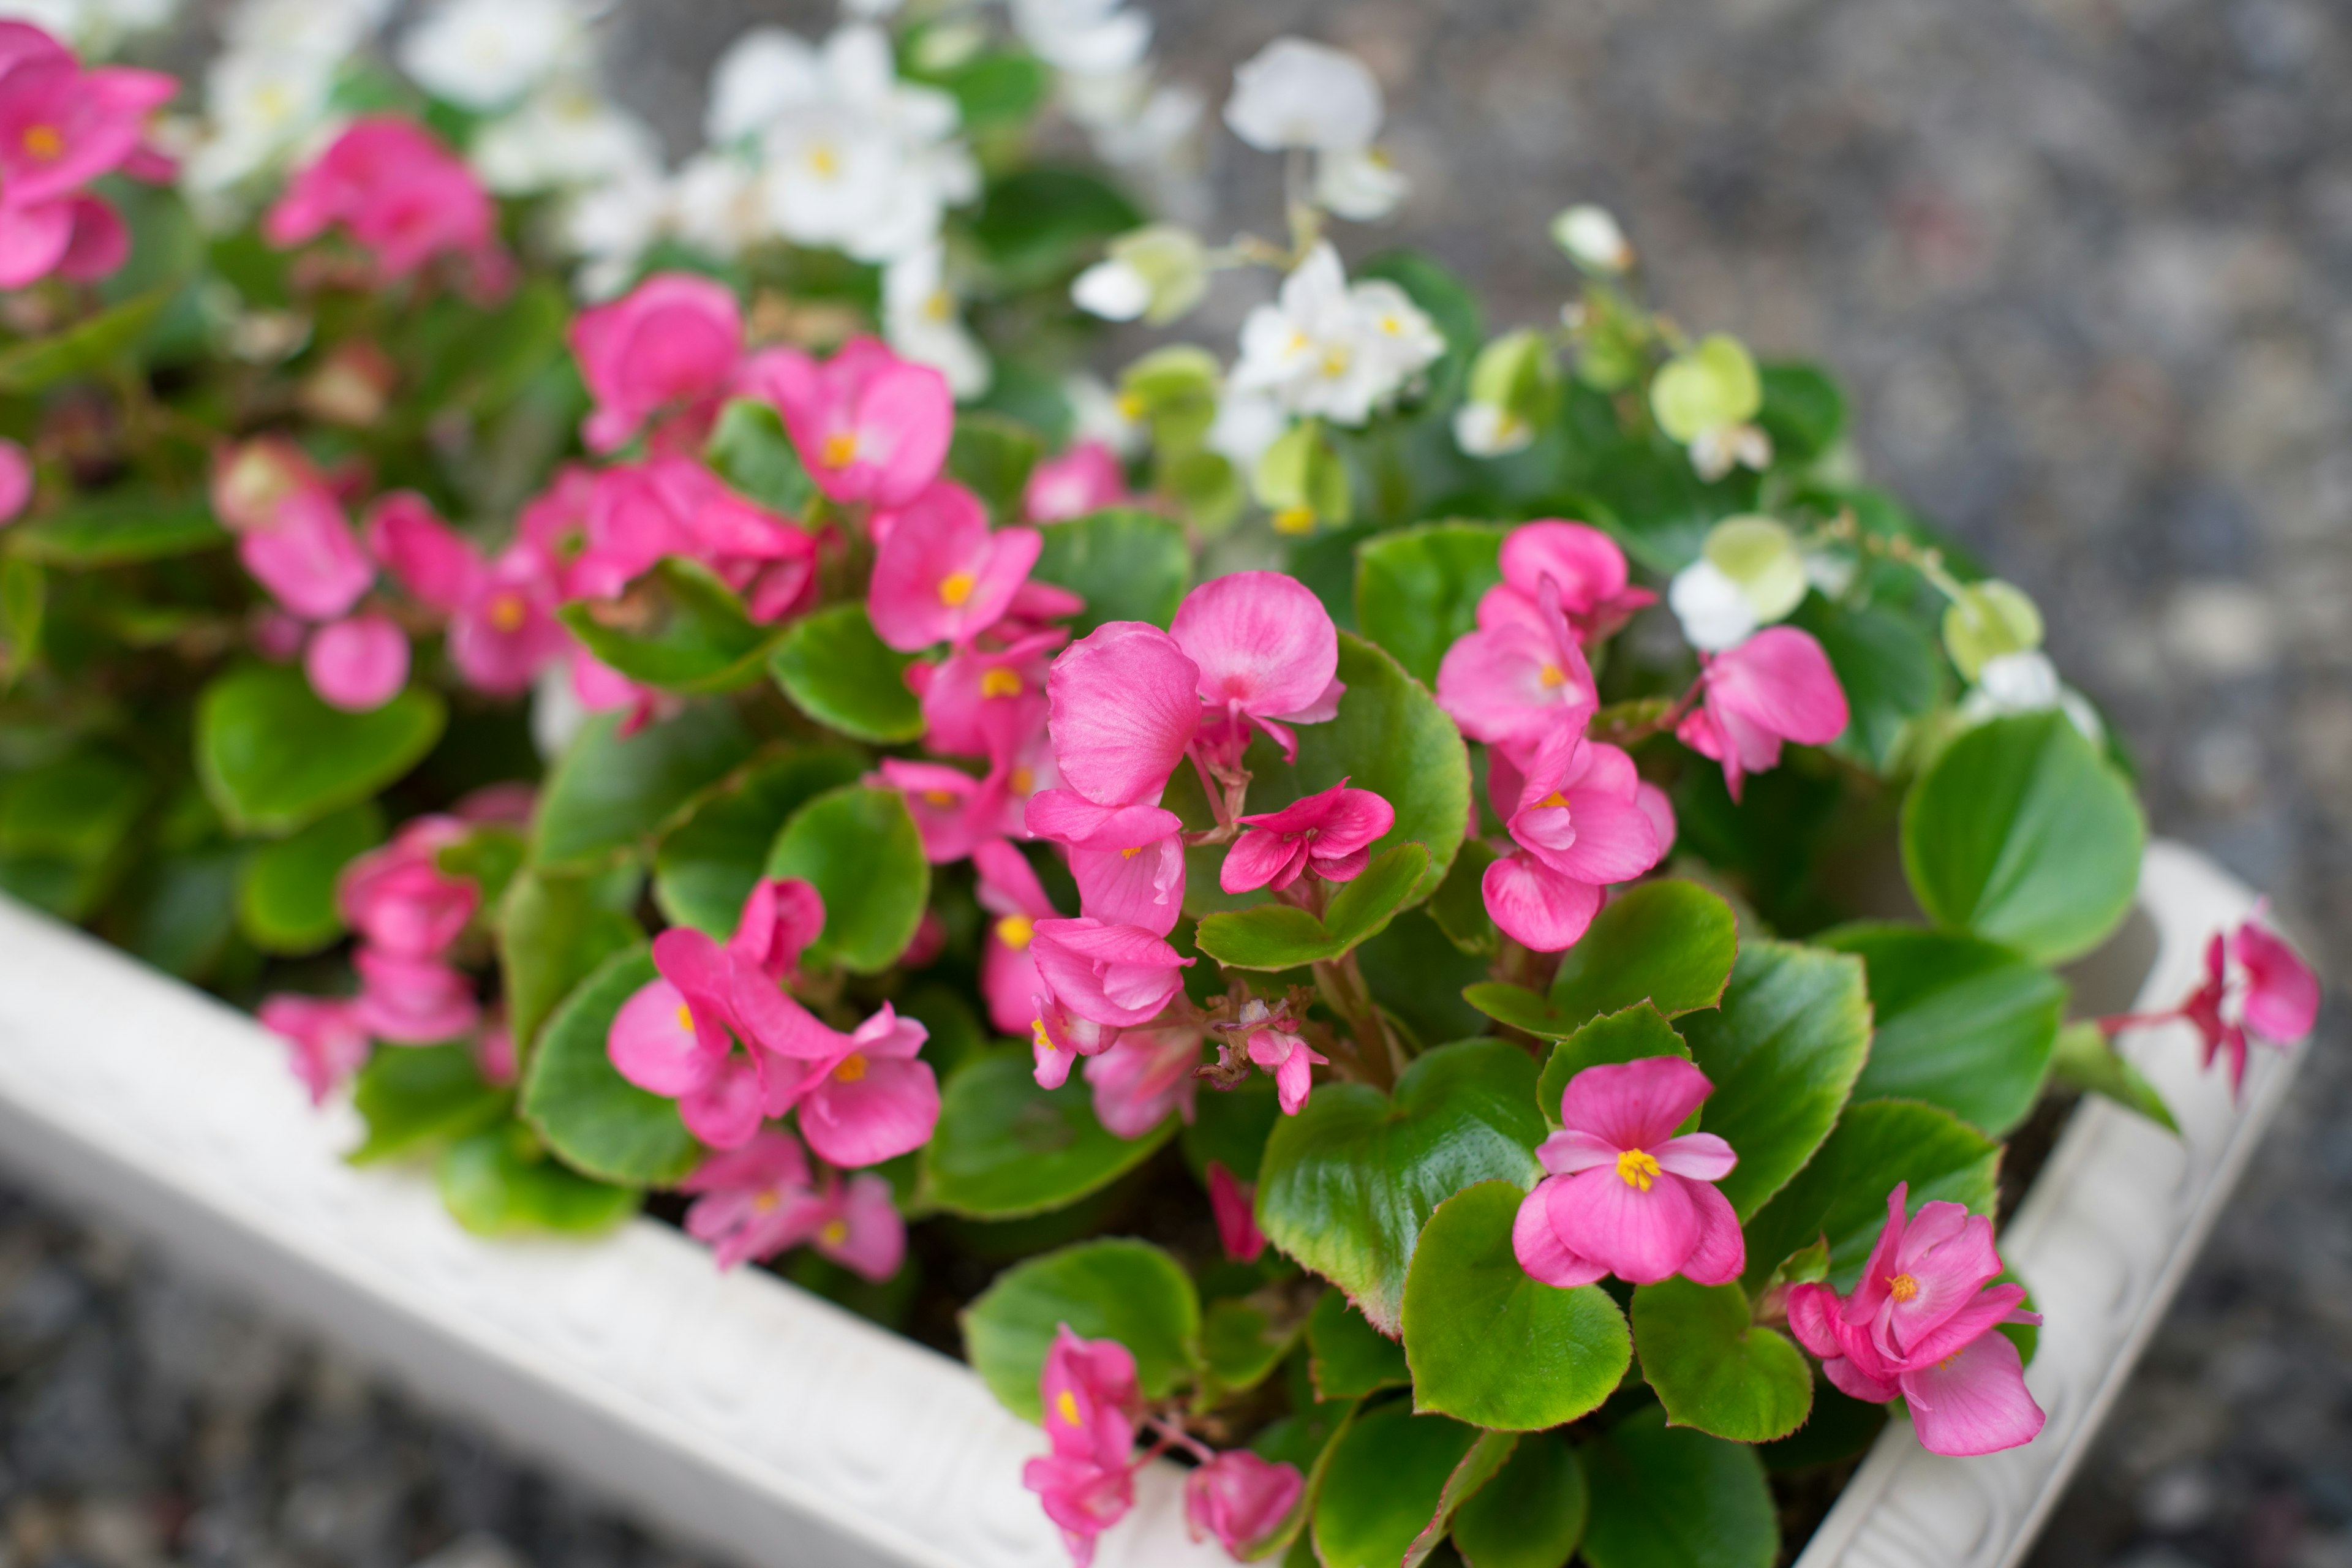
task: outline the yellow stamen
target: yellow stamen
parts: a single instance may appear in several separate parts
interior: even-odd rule
[[[1892,1300],[1898,1303],[1908,1302],[1918,1294],[1919,1287],[1915,1278],[1907,1273],[1889,1278],[1886,1281]]]
[[[1140,851],[1142,846],[1135,846],[1122,848],[1120,852],[1122,858],[1131,858]]]
[[[1079,1410],[1073,1392],[1066,1388],[1058,1395],[1055,1402],[1055,1411],[1066,1425],[1076,1426],[1080,1423]]]
[[[1548,797],[1538,803],[1538,808],[1554,807],[1566,807],[1569,804],[1561,792],[1556,790]]]
[[[1024,951],[1033,938],[1034,921],[1025,914],[1013,913],[1001,917],[995,926],[996,934],[1006,946],[1015,952]]]
[[[1020,695],[1024,688],[1020,676],[1013,669],[1002,666],[991,668],[984,671],[980,681],[980,693],[983,699],[1011,698]]]
[[[951,806],[956,804],[958,797],[951,792],[941,789],[931,789],[920,792],[923,799],[931,805],[941,807]]]
[[[1271,524],[1276,531],[1296,536],[1313,532],[1317,522],[1317,514],[1310,506],[1297,505],[1277,510],[1272,516]]]
[[[1033,791],[1035,780],[1034,771],[1026,766],[1020,766],[1012,770],[1008,782],[1014,794],[1025,796]]]
[[[976,586],[976,579],[972,574],[966,572],[956,572],[946,576],[940,584],[938,592],[940,602],[948,607],[959,607],[969,600]]]
[[[1393,314],[1385,314],[1380,320],[1380,329],[1384,334],[1392,336],[1401,335],[1404,330],[1402,319]]]
[[[1660,1165],[1649,1152],[1640,1150],[1621,1151],[1617,1163],[1617,1173],[1628,1186],[1645,1192],[1650,1190],[1660,1172]]]
[[[1539,684],[1547,689],[1558,689],[1567,683],[1566,672],[1558,665],[1547,663],[1539,670]]]
[[[682,1003],[677,1009],[675,1014],[679,1029],[691,1032],[694,1028],[694,1022],[689,1007]]]
[[[830,143],[820,142],[811,148],[807,155],[807,163],[812,173],[819,178],[829,179],[836,177],[840,172],[840,157]]]
[[[65,149],[65,138],[57,127],[45,123],[35,123],[22,132],[21,143],[26,154],[37,161],[47,162],[59,157]]]
[[[1052,1052],[1059,1048],[1051,1037],[1042,1017],[1033,1018],[1033,1042],[1037,1048],[1048,1052]]]
[[[1310,343],[1310,340],[1305,331],[1294,328],[1286,345],[1286,353],[1296,353],[1307,349]]]
[[[772,1211],[780,1205],[782,1200],[773,1190],[762,1190],[755,1194],[752,1200],[752,1206],[755,1213],[764,1214]]]
[[[1149,411],[1147,403],[1138,394],[1128,392],[1118,395],[1115,400],[1115,406],[1120,417],[1131,423],[1141,420]]]
[[[1321,363],[1322,374],[1327,377],[1337,378],[1348,373],[1351,360],[1350,349],[1344,345],[1335,345],[1325,352]]]
[[[954,299],[949,292],[943,289],[934,291],[927,297],[922,307],[922,314],[931,321],[937,322],[945,322],[952,318],[954,311]]]
[[[824,466],[832,468],[845,468],[856,458],[858,445],[856,435],[849,431],[835,431],[826,436],[822,443],[820,459]]]
[[[845,1221],[837,1218],[829,1222],[822,1227],[817,1239],[824,1245],[837,1248],[845,1245],[848,1238],[848,1228]]]
[[[855,1083],[860,1081],[866,1075],[868,1063],[862,1052],[852,1052],[836,1066],[832,1075],[835,1080],[844,1083]]]
[[[488,607],[487,618],[493,629],[503,634],[510,634],[520,629],[527,618],[528,607],[521,595],[511,593],[504,593],[493,596]]]

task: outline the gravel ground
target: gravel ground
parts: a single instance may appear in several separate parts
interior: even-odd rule
[[[1644,6],[1624,0],[1156,0],[1170,70],[1215,93],[1229,65],[1281,31],[1309,32],[1360,49],[1390,84],[1393,145],[1420,192],[1387,237],[1430,247],[1485,290],[1498,321],[1545,320],[1568,281],[1541,223],[1569,200],[1601,199],[1620,211],[1678,316],[1831,363],[1853,390],[1858,441],[1868,468],[1949,525],[2045,605],[2060,664],[2114,714],[2139,754],[2157,828],[2203,846],[2275,898],[2329,973],[2352,966],[2352,12],[2290,0],[1728,0]],[[0,1568],[205,1563],[465,1568],[677,1563],[603,1512],[121,1247],[13,1199],[0,1201]],[[2352,1080],[2341,1005],[2330,1005],[2312,1063],[2034,1560],[2044,1568],[2352,1568]],[[630,91],[675,129],[692,124],[701,70],[748,10],[714,0],[644,1],[622,24]],[[1214,173],[1230,218],[1268,223],[1266,170],[1233,159]],[[759,11],[809,26],[807,6]]]

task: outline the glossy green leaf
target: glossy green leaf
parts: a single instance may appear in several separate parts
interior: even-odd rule
[[[367,1126],[367,1139],[347,1157],[354,1164],[367,1164],[473,1133],[504,1118],[512,1093],[483,1081],[469,1045],[455,1043],[418,1047],[383,1047],[374,1051],[353,1082],[353,1104]]]
[[[1719,1010],[1686,1015],[1680,1026],[1694,1058],[1715,1086],[1701,1112],[1706,1130],[1726,1138],[1738,1153],[1738,1166],[1717,1184],[1745,1222],[1807,1162],[1834,1123],[1863,1067],[1869,1045],[1870,1014],[1861,962],[1850,956],[1782,942],[1752,941],[1743,945]]]
[[[673,924],[689,926],[723,942],[734,930],[743,903],[758,882],[774,838],[795,810],[821,793],[856,782],[867,769],[859,755],[844,748],[811,747],[758,762],[727,787],[698,802],[688,817],[664,836],[655,856],[654,895],[665,917]]]
[[[227,823],[242,834],[273,836],[289,833],[333,811],[369,798],[407,773],[429,752],[444,728],[446,708],[438,694],[414,685],[374,710],[355,714],[331,707],[314,695],[299,669],[249,664],[213,679],[198,698],[195,728],[195,765],[208,795]]]
[[[1243,910],[1212,914],[1200,921],[1197,941],[1202,952],[1229,968],[1279,971],[1337,959],[1384,928],[1425,879],[1428,854],[1421,845],[1407,843],[1384,850],[1354,879],[1339,887],[1321,918],[1291,905],[1267,904]]]
[[[1202,1339],[1203,1369],[1201,1404],[1203,1407],[1255,1387],[1269,1375],[1296,1342],[1301,1326],[1295,1317],[1272,1317],[1264,1305],[1246,1299],[1223,1298],[1210,1302],[1203,1319]]]
[[[1763,404],[1755,419],[1772,439],[1776,466],[1801,466],[1812,463],[1830,450],[1843,435],[1846,423],[1846,401],[1833,378],[1819,365],[1799,362],[1780,362],[1759,366]]]
[[[1255,1073],[1231,1090],[1199,1094],[1196,1099],[1192,1120],[1183,1125],[1180,1137],[1187,1163],[1204,1184],[1210,1162],[1222,1163],[1239,1183],[1253,1184],[1258,1177],[1267,1140],[1281,1118],[1277,1091],[1271,1077]]]
[[[348,862],[383,841],[384,814],[374,802],[369,800],[320,818],[283,839],[259,846],[247,859],[238,881],[236,909],[238,926],[257,946],[268,952],[300,955],[317,952],[334,941],[344,929],[336,900],[337,879]]]
[[[1125,196],[1098,176],[1071,169],[1032,165],[995,179],[988,187],[971,229],[982,254],[1013,288],[1044,283],[1078,266],[1095,244],[1143,225],[1146,216]]]
[[[792,702],[812,720],[853,738],[879,744],[897,744],[919,739],[926,728],[919,699],[904,679],[913,658],[888,648],[875,633],[863,603],[846,603],[821,609],[791,624],[769,661],[772,674]]]
[[[1147,1398],[1161,1398],[1195,1376],[1201,1365],[1202,1308],[1191,1279],[1169,1253],[1146,1242],[1106,1238],[1084,1243],[1025,1261],[1007,1270],[961,1315],[968,1360],[1003,1405],[1024,1419],[1042,1422],[1057,1415],[1045,1410],[1038,1388],[1045,1360],[1059,1326],[1066,1324],[1081,1339],[1115,1339],[1134,1355],[1139,1386]]]
[[[1583,937],[1564,953],[1549,997],[1553,1008],[1571,1020],[1571,1027],[1647,999],[1667,1018],[1719,1005],[1737,954],[1736,921],[1729,905],[1717,894],[1690,880],[1659,879],[1622,889],[1600,911]]]
[[[1468,1568],[1563,1568],[1584,1533],[1591,1500],[1582,1466],[1575,1449],[1556,1434],[1532,1433],[1523,1436],[1503,1468],[1463,1504],[1454,1521],[1452,1539]]]
[[[1592,1506],[1580,1552],[1592,1568],[1771,1568],[1780,1550],[1776,1514],[1761,1465],[1753,1449],[1687,1427],[1669,1426],[1664,1409],[1647,1409],[1626,1418],[1582,1451]]]
[[[1895,761],[1911,722],[1934,710],[1940,688],[1939,659],[1935,643],[1916,622],[1889,609],[1833,603],[1815,595],[1802,603],[1790,623],[1813,635],[1827,656],[1848,701],[1849,725],[1833,748],[1879,770]]]
[[[2060,711],[1992,720],[1954,740],[1913,787],[1901,816],[1904,862],[1915,895],[1937,924],[2006,943],[2039,963],[2057,963],[2096,948],[2127,912],[2137,888],[2146,826],[2131,788]]]
[[[5,644],[5,658],[0,660],[0,694],[4,692],[39,661],[47,619],[47,583],[44,567],[28,558],[12,554],[0,558],[0,644]]]
[[[1487,962],[1454,945],[1424,910],[1407,910],[1359,949],[1355,960],[1376,1003],[1420,1044],[1473,1037],[1490,1033],[1486,1019],[1460,997],[1466,984],[1486,971]]]
[[[1259,1181],[1258,1215],[1265,1234],[1283,1251],[1339,1287],[1375,1327],[1399,1332],[1408,1267],[1423,1223],[1439,1203],[1477,1182],[1500,1178],[1529,1187],[1541,1174],[1532,1152],[1547,1132],[1533,1103],[1535,1065],[1520,1049],[1501,1041],[1469,1041],[1439,1047],[1418,1058],[1399,1080],[1393,1099],[1364,1084],[1321,1085],[1297,1116],[1286,1119],[1270,1139]]]
[[[812,884],[824,900],[826,919],[814,953],[862,974],[887,968],[912,940],[929,895],[930,873],[917,827],[899,792],[850,784],[815,797],[795,811],[777,837],[767,861],[767,876],[778,879],[798,878]]]
[[[1549,1125],[1558,1128],[1563,1095],[1570,1081],[1585,1068],[1662,1056],[1691,1057],[1690,1047],[1651,1004],[1643,1002],[1588,1023],[1551,1049],[1539,1076],[1537,1089],[1538,1105]]]
[[[29,394],[75,377],[89,375],[125,357],[150,328],[175,290],[169,287],[158,289],[93,315],[59,332],[22,342],[0,352],[0,394]]]
[[[957,416],[947,463],[949,476],[973,492],[999,519],[1017,518],[1028,479],[1043,450],[1037,435],[1017,422],[995,413],[967,411]]]
[[[1101,1126],[1092,1109],[1091,1090],[1079,1073],[1054,1091],[1037,1086],[1028,1053],[1005,1048],[971,1060],[950,1076],[943,1088],[941,1113],[935,1133],[920,1152],[921,1191],[926,1203],[948,1212],[981,1219],[1012,1218],[1065,1207],[1134,1169],[1167,1142],[1178,1124],[1172,1116],[1138,1141],[1122,1140]]]
[[[231,536],[215,521],[207,505],[200,500],[175,500],[150,491],[106,492],[79,497],[69,510],[17,525],[8,536],[11,551],[45,564],[70,569],[98,568],[171,558],[227,545]]]
[[[1318,1397],[1326,1400],[1358,1397],[1386,1387],[1409,1385],[1412,1378],[1402,1344],[1379,1331],[1349,1305],[1343,1291],[1327,1290],[1309,1315],[1306,1330],[1309,1352],[1309,1374]]]
[[[1617,1387],[1631,1362],[1631,1342],[1622,1312],[1597,1285],[1561,1289],[1535,1279],[1520,1264],[1513,1248],[1512,1226],[1527,1191],[1509,1182],[1487,1182],[1461,1192],[1434,1209],[1417,1241],[1403,1299],[1403,1343],[1412,1368],[1416,1409],[1440,1412],[1486,1428],[1529,1431],[1563,1425],[1594,1409]]]
[[[1166,627],[1192,583],[1192,558],[1182,523],[1161,514],[1131,508],[1116,508],[1039,528],[1045,541],[1032,576],[1082,595],[1087,604],[1074,622],[1074,634],[1083,637],[1109,620],[1138,620]]]
[[[526,871],[511,880],[499,904],[496,932],[509,1028],[519,1051],[528,1056],[540,1027],[564,998],[611,956],[643,942],[645,934],[629,910],[635,901],[635,876],[625,868],[595,876]]]
[[[103,746],[86,746],[8,780],[0,799],[0,856],[53,858],[84,867],[99,866],[118,853],[155,793],[148,773],[127,756]]]
[[[476,1134],[445,1150],[436,1167],[436,1184],[446,1206],[463,1227],[478,1236],[495,1237],[536,1233],[586,1235],[611,1230],[635,1214],[643,1195],[633,1188],[596,1181],[574,1173],[548,1156],[526,1130],[518,1126],[501,1126]]]
[[[1864,958],[1875,1026],[1870,1055],[1853,1091],[1858,1098],[1912,1098],[1936,1104],[1998,1136],[2023,1120],[2040,1096],[2065,1009],[2068,992],[2063,981],[2000,945],[1968,937],[1894,924],[1843,927],[1816,939],[1822,945]]]
[[[607,1039],[614,1016],[631,995],[657,976],[647,947],[639,946],[609,957],[552,1016],[526,1068],[520,1109],[525,1119],[568,1164],[590,1176],[631,1186],[667,1186],[682,1179],[699,1162],[702,1150],[681,1121],[675,1101],[638,1089],[623,1079],[608,1059]]]
[[[1441,1415],[1417,1415],[1402,1400],[1362,1414],[1335,1442],[1314,1507],[1312,1531],[1315,1552],[1325,1568],[1413,1568],[1443,1538],[1454,1510],[1507,1461],[1516,1435],[1486,1433]]]
[[[1811,1368],[1798,1348],[1776,1330],[1753,1324],[1748,1295],[1736,1282],[1706,1287],[1678,1276],[1635,1289],[1630,1316],[1644,1378],[1658,1394],[1671,1422],[1738,1442],[1759,1443],[1786,1436],[1801,1426],[1810,1413],[1813,1390]]]
[[[1486,589],[1501,580],[1497,553],[1507,529],[1500,524],[1451,521],[1386,532],[1367,541],[1358,548],[1355,589],[1357,621],[1362,635],[1389,651],[1411,675],[1433,689],[1443,657],[1454,641],[1475,627],[1475,605]]]
[[[1483,839],[1466,838],[1444,880],[1427,905],[1428,913],[1451,943],[1463,952],[1491,958],[1499,949],[1499,932],[1484,905],[1483,879],[1486,868],[1499,857]]]
[[[576,600],[559,608],[558,617],[599,660],[634,680],[668,691],[692,695],[731,690],[753,681],[780,632],[752,624],[736,593],[708,568],[689,559],[670,556],[634,581],[617,600]]]
[[[625,738],[617,734],[622,714],[593,714],[553,769],[541,793],[533,826],[533,859],[543,868],[577,869],[649,851],[654,840],[683,817],[697,797],[750,758],[754,740],[728,705],[705,701]]]
[[[704,452],[711,468],[737,492],[783,517],[801,518],[818,493],[776,409],[757,398],[734,398],[725,405]]]
[[[2079,1089],[2105,1096],[2126,1106],[2177,1134],[2179,1129],[2167,1103],[2143,1074],[2117,1053],[2095,1022],[2085,1021],[2063,1027],[2057,1037],[2051,1064],[2053,1078]]]

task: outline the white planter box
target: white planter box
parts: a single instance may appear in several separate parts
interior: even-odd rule
[[[751,1564],[1060,1565],[1063,1548],[1018,1477],[1042,1436],[1003,1411],[968,1369],[755,1270],[719,1276],[698,1244],[647,1220],[595,1243],[483,1243],[458,1229],[418,1175],[342,1164],[360,1131],[347,1108],[315,1113],[287,1068],[283,1047],[248,1019],[89,937],[0,900],[0,1157],[65,1202],[125,1223],[236,1290],[350,1348],[439,1405],[474,1415],[515,1446],[609,1493],[676,1538]],[[2002,1243],[2050,1318],[2029,1381],[2051,1418],[2036,1444],[1989,1459],[1952,1462],[1924,1454],[1901,1423],[1888,1430],[1801,1560],[1801,1568],[1986,1568],[2019,1559],[2171,1295],[2293,1070],[2294,1060],[2259,1052],[2243,1106],[2231,1106],[2223,1079],[2198,1071],[2192,1042],[2170,1032],[2135,1043],[2136,1057],[2180,1115],[2184,1143],[2104,1102],[2077,1115]],[[2148,850],[2141,893],[2161,944],[2143,1000],[2171,1001],[2189,987],[2208,933],[2244,914],[2252,895],[2190,851],[2160,843]],[[1186,1541],[1176,1470],[1161,1463],[1143,1477],[1136,1514],[1103,1540],[1103,1568],[1226,1563],[1221,1551]]]

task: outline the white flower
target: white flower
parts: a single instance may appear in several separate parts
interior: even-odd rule
[[[1122,8],[1123,0],[1010,0],[1012,21],[1024,40],[1039,58],[1062,71],[1081,75],[1099,75],[1128,70],[1140,63],[1149,48],[1152,31],[1149,16],[1139,11]]]
[[[1223,110],[1226,124],[1242,141],[1265,153],[1301,147],[1327,152],[1361,151],[1376,138],[1382,116],[1381,92],[1370,70],[1351,54],[1295,37],[1276,39],[1234,71],[1234,90]]]
[[[575,62],[584,42],[583,20],[570,0],[442,0],[401,38],[395,56],[403,69],[434,96],[478,112],[509,105],[546,81],[560,67]]]
[[[1505,407],[1491,403],[1465,403],[1455,413],[1453,426],[1456,443],[1464,452],[1474,457],[1493,458],[1522,450],[1534,441],[1534,426]]]
[[[1215,416],[1204,439],[1209,449],[1223,457],[1245,474],[1254,471],[1262,455],[1288,428],[1288,416],[1274,399],[1260,394],[1231,391],[1221,400]]]
[[[648,125],[583,84],[567,81],[538,92],[509,114],[481,128],[469,151],[470,160],[490,190],[509,195],[599,185],[634,177],[641,169],[659,169],[660,142]]]
[[[2053,662],[2038,649],[1998,655],[1987,659],[1979,669],[1977,689],[1996,712],[2024,713],[2047,710],[2059,704],[2062,685]]]
[[[1071,299],[1079,308],[1102,320],[1128,322],[1140,318],[1152,301],[1151,282],[1134,265],[1112,257],[1084,269],[1072,283]]]
[[[1704,429],[1690,439],[1689,454],[1693,468],[1700,479],[1710,483],[1724,478],[1738,465],[1760,472],[1770,466],[1773,449],[1768,434],[1751,422]]]
[[[1410,192],[1411,181],[1377,148],[1326,152],[1318,158],[1314,195],[1317,205],[1339,217],[1360,222],[1377,221],[1391,215]]]
[[[732,258],[768,233],[765,193],[757,170],[746,160],[730,153],[704,152],[688,160],[678,172],[671,190],[672,220],[680,237],[695,248],[721,259]]]
[[[559,212],[555,227],[563,247],[584,263],[577,282],[582,293],[592,300],[616,295],[631,279],[640,258],[670,226],[674,216],[673,191],[656,163],[649,160],[624,162],[604,181],[579,191]]]
[[[225,227],[241,220],[243,203],[231,195],[256,175],[273,169],[319,138],[330,116],[334,87],[342,64],[373,34],[389,7],[389,0],[248,0],[227,17],[223,28],[225,48],[205,68],[203,125],[190,136],[181,172],[181,187],[207,223]]]
[[[944,247],[936,240],[888,264],[883,275],[883,310],[885,335],[891,347],[903,357],[940,369],[958,400],[974,397],[987,391],[992,371],[984,352],[959,317],[958,301],[944,281]]]
[[[1378,280],[1349,285],[1335,250],[1324,241],[1284,280],[1276,303],[1257,307],[1244,321],[1232,384],[1237,391],[1267,393],[1292,414],[1324,416],[1350,426],[1363,424],[1373,407],[1444,353],[1445,343],[1428,319],[1394,284]]]
[[[1721,652],[1740,644],[1758,627],[1756,609],[1738,581],[1703,555],[1672,578],[1667,599],[1691,647],[1706,652]]]
[[[1606,209],[1588,203],[1570,207],[1554,217],[1550,232],[1556,243],[1579,265],[1595,271],[1610,274],[1622,273],[1632,267],[1635,255],[1616,218]]]

